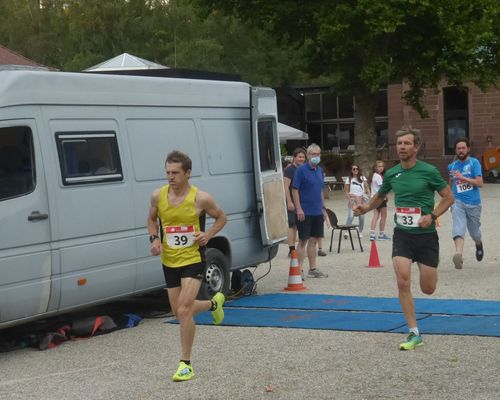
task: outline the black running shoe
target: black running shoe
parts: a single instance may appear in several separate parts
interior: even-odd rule
[[[476,257],[477,261],[481,261],[483,259],[484,253],[482,241],[480,244],[476,244]]]

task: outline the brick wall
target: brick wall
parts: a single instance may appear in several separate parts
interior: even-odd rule
[[[452,161],[453,156],[444,154],[444,123],[443,100],[442,92],[436,93],[431,89],[427,90],[423,99],[423,103],[430,117],[423,119],[411,108],[407,105],[402,98],[404,92],[408,87],[404,84],[394,84],[388,86],[389,149],[388,154],[389,160],[397,160],[397,155],[395,149],[395,132],[403,126],[410,126],[422,130],[423,144],[419,157],[436,165],[444,176],[446,176],[446,166]],[[471,143],[471,150],[473,155],[479,158],[486,149],[493,147],[500,146],[500,90],[492,89],[482,92],[476,86],[471,84],[468,88],[469,120],[469,139]],[[491,137],[491,142],[488,142],[488,137]]]

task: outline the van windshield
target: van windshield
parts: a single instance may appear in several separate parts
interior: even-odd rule
[[[34,161],[32,134],[30,127],[19,126],[17,127],[4,127],[0,128],[0,201],[24,195],[33,191],[35,186]]]

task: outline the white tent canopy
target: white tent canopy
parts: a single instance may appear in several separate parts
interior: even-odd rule
[[[289,140],[307,140],[309,135],[305,132],[300,130],[278,122],[278,134],[280,139],[280,143],[284,143]]]
[[[149,69],[159,69],[168,68],[168,67],[131,55],[127,53],[124,53],[113,58],[83,70],[87,72],[104,71],[126,70]]]

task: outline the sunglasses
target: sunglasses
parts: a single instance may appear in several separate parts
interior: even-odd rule
[[[352,171],[357,171],[360,169],[356,168],[352,168]]]

